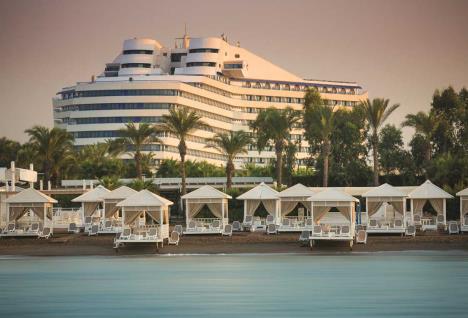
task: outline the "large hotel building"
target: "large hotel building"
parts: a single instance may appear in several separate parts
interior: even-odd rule
[[[186,36],[176,40],[175,48],[164,47],[155,39],[137,38],[124,41],[123,49],[113,62],[106,64],[104,72],[89,82],[79,82],[73,86],[63,88],[53,100],[55,126],[66,129],[73,135],[77,146],[89,145],[118,137],[118,132],[127,122],[144,123],[158,123],[170,107],[184,107],[196,111],[209,126],[205,129],[196,131],[187,138],[188,151],[187,160],[204,160],[216,164],[225,164],[225,158],[214,149],[206,147],[206,140],[216,133],[240,130],[249,131],[249,122],[255,120],[258,112],[269,107],[282,108],[290,107],[299,110],[303,108],[304,94],[308,87],[315,87],[329,104],[351,108],[368,96],[357,83],[347,82],[315,80],[305,80],[254,54],[237,44],[229,44],[224,37],[191,38]],[[178,140],[170,135],[162,135],[163,144],[148,145],[145,150],[153,152],[157,163],[161,159],[178,158]],[[248,152],[237,159],[236,165],[241,167],[243,163],[266,164],[275,157],[272,148],[260,153],[251,145]],[[308,156],[308,144],[303,138],[303,130],[298,125],[291,133],[291,140],[297,141],[300,145],[297,159],[300,165]]]

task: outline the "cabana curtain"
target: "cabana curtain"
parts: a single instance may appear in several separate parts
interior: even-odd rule
[[[351,216],[350,215],[351,211],[351,207],[349,206],[339,206],[337,208],[344,217],[349,221],[351,220]]]
[[[23,207],[10,207],[9,218],[10,221],[15,221],[22,217],[28,210],[27,208]]]
[[[332,207],[326,206],[314,206],[313,209],[313,218],[315,223],[318,223],[326,214],[331,208]]]
[[[105,206],[105,218],[109,218],[113,216],[119,209],[119,207],[115,206],[118,204],[115,202],[111,202],[113,203],[106,203]]]
[[[155,210],[149,211],[149,210],[145,212],[155,221],[159,224],[161,225],[162,224],[161,219],[161,211],[159,210]],[[163,213],[163,219],[164,217],[164,211]]]
[[[290,212],[294,210],[294,209],[298,204],[300,202],[294,201],[281,201],[281,216],[283,217],[290,213]]]
[[[439,215],[443,214],[443,207],[444,199],[430,199],[429,201],[432,206],[437,213]]]
[[[32,207],[30,208],[42,221],[44,218],[44,207]]]
[[[367,210],[368,214],[369,217],[373,215],[379,210],[383,203],[384,202],[378,201],[369,201],[367,202],[368,212]]]
[[[463,200],[462,203],[462,210],[463,212],[461,213],[465,214],[468,213],[468,201],[466,200],[460,199]]]
[[[405,208],[405,202],[403,201],[391,201],[390,204],[394,209],[394,211],[402,215],[404,214]]]
[[[195,217],[200,211],[206,203],[195,203],[189,202],[188,217],[188,219],[191,219]]]
[[[215,217],[220,218],[221,220],[222,216],[222,206],[224,203],[220,202],[222,203],[207,203],[207,205],[209,209]]]
[[[275,217],[276,215],[276,206],[277,200],[262,200],[262,202],[265,208],[269,214]]]
[[[97,209],[99,205],[99,202],[85,202],[83,203],[84,207],[84,216],[87,217],[92,216]]]
[[[141,215],[142,211],[125,211],[124,216],[124,224],[127,225],[131,224]]]
[[[427,200],[425,199],[413,199],[413,214],[422,214],[423,207]]]
[[[246,200],[246,215],[251,216],[253,216],[256,210],[260,204],[262,202],[259,200]]]

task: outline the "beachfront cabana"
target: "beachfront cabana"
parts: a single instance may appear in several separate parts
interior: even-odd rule
[[[404,234],[406,230],[406,194],[394,187],[386,183],[365,192],[362,196],[366,198],[367,226],[367,233],[384,233],[389,234],[393,233],[398,234]]]
[[[186,229],[183,234],[222,234],[225,225],[229,223],[228,216],[228,200],[233,198],[209,185],[205,185],[183,196],[182,199],[185,203],[186,221]],[[206,218],[197,217],[203,209],[206,206],[214,217]]]
[[[114,247],[117,248],[123,244],[132,243],[156,243],[156,245],[163,244],[164,240],[169,238],[169,207],[174,203],[145,189],[137,193],[118,203],[117,206],[122,209],[122,217],[123,227],[119,237],[114,240]]]
[[[296,231],[301,232],[304,230],[312,230],[313,221],[312,223],[310,201],[306,200],[316,193],[311,189],[299,183],[278,193],[280,200],[279,214],[280,216],[277,220],[277,224],[279,225],[278,232],[292,232]],[[295,208],[302,205],[304,207],[298,210],[298,216],[290,216],[289,214],[294,211]]]
[[[82,215],[83,223],[85,227],[85,232],[89,231],[94,223],[95,224],[99,225],[102,217],[103,217],[103,206],[104,196],[111,191],[100,185],[95,188],[73,199],[72,198],[72,202],[79,202],[82,206],[81,210]]]
[[[267,225],[267,219],[263,219],[259,217],[255,217],[255,213],[262,203],[267,212],[272,223],[276,223],[279,218],[279,209],[280,199],[278,195],[278,192],[262,182],[262,183],[236,198],[244,201],[244,225],[249,227],[253,232],[257,229],[261,229],[265,230]]]
[[[465,189],[457,193],[456,195],[460,197],[460,231],[464,232],[468,232],[468,188],[465,188]]]
[[[7,228],[0,235],[3,236],[41,236],[42,231],[47,228],[50,233],[53,228],[53,204],[58,202],[56,200],[48,196],[33,188],[28,188],[6,199],[7,211]],[[26,215],[32,212],[35,217],[33,218],[26,218]]]
[[[436,230],[440,226],[446,228],[446,200],[454,197],[428,180],[409,193],[408,197],[410,200],[412,218],[414,223],[419,225],[419,219],[422,230]],[[432,207],[436,212],[436,217],[433,217],[428,211],[424,211],[424,206],[428,201]]]
[[[120,217],[119,218],[120,207],[117,206],[118,203],[124,200],[139,192],[133,189],[126,186],[122,186],[117,188],[104,195],[103,199],[103,203],[104,215],[102,225],[99,230],[99,232],[104,234],[109,233],[117,233],[121,232],[122,227],[122,223]]]
[[[355,232],[355,205],[358,200],[350,195],[338,190],[332,188],[328,188],[323,191],[316,193],[307,200],[311,202],[312,216],[314,224],[310,237],[310,245],[313,246],[315,241],[325,240],[336,241],[348,241],[352,248]],[[332,209],[337,209],[339,212],[331,212]],[[330,214],[338,214],[338,216],[333,216]]]

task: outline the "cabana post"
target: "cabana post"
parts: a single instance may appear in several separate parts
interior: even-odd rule
[[[468,232],[468,188],[465,188],[465,189],[457,193],[456,195],[460,197],[460,231],[463,232]]]

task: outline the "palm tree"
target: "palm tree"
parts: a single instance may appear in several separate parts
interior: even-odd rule
[[[431,142],[433,137],[434,132],[438,124],[438,121],[436,117],[432,112],[428,113],[425,113],[421,111],[416,114],[410,114],[406,115],[406,120],[402,124],[403,127],[412,127],[415,129],[416,133],[423,137],[425,150],[424,157],[427,164],[432,158],[432,146]]]
[[[305,97],[305,102],[304,106],[305,110],[304,121],[304,127],[311,145],[313,142],[320,144],[320,148],[323,164],[323,172],[322,181],[323,187],[328,187],[329,171],[329,158],[331,154],[331,138],[335,127],[334,123],[335,109],[330,107],[325,104],[320,95],[316,89],[307,90]]]
[[[185,159],[187,152],[186,138],[189,134],[197,129],[200,129],[206,126],[201,120],[201,117],[194,111],[190,111],[184,107],[177,108],[171,108],[168,115],[163,115],[162,123],[159,127],[160,130],[173,135],[179,140],[178,148],[181,161],[180,168],[180,173],[182,180],[181,194],[184,195],[186,192],[186,182]]]
[[[156,127],[147,123],[140,123],[138,126],[133,123],[127,123],[125,128],[119,130],[121,138],[118,140],[127,148],[125,149],[134,152],[134,156],[136,171],[136,175],[138,179],[142,179],[142,153],[144,145],[156,142],[161,142],[158,137],[156,137],[157,130]],[[120,142],[116,142],[117,145]]]
[[[261,152],[269,144],[270,140],[274,145],[276,157],[276,176],[278,187],[282,186],[282,172],[283,166],[282,161],[284,148],[288,139],[290,138],[290,132],[294,124],[298,122],[300,117],[300,112],[288,107],[285,109],[277,109],[272,107],[265,110],[260,111],[255,121],[250,124],[250,126],[256,135],[256,145],[259,152]]]
[[[379,139],[378,134],[380,128],[393,111],[394,111],[401,105],[396,104],[389,106],[390,99],[376,98],[371,101],[368,99],[362,102],[359,107],[363,109],[366,119],[369,125],[372,130],[371,141],[373,152],[373,161],[374,183],[375,187],[379,185],[379,178],[378,151]]]
[[[58,128],[54,128],[50,129],[42,126],[35,126],[25,131],[30,137],[29,141],[36,153],[37,159],[42,166],[45,182],[47,182],[52,179],[56,180],[59,178],[61,169],[63,169],[66,163],[71,159],[74,139],[72,135],[65,130]]]
[[[207,141],[212,143],[206,146],[214,148],[227,157],[227,161],[225,170],[227,179],[226,186],[228,190],[232,188],[232,177],[235,170],[235,167],[233,162],[236,156],[243,153],[247,153],[246,147],[250,144],[251,140],[250,136],[247,132],[240,130],[242,131],[231,131],[228,133],[218,133],[212,138]]]

